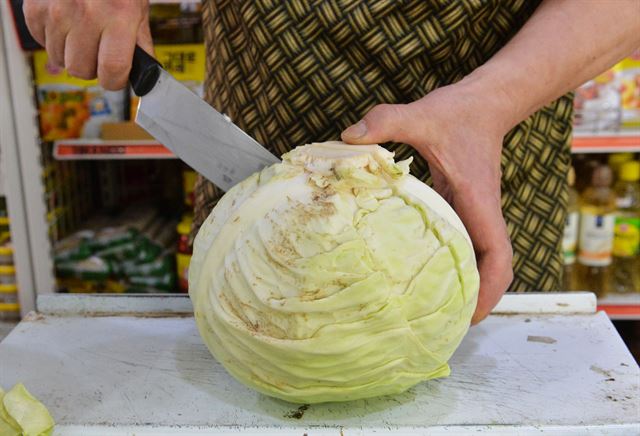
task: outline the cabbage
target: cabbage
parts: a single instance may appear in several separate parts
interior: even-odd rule
[[[203,224],[195,240],[189,275],[189,290],[199,331],[209,350],[235,378],[262,393],[296,403],[343,401],[401,392],[421,381],[450,374],[447,362],[465,334],[476,304],[479,281],[473,249],[465,228],[451,207],[434,191],[408,173],[410,160],[394,163],[393,154],[376,145],[351,146],[338,142],[303,145],[284,155],[283,162],[256,173],[226,193]]]
[[[5,436],[48,436],[52,434],[54,423],[53,419],[44,405],[29,393],[23,384],[19,383],[6,393],[0,388],[0,435]]]

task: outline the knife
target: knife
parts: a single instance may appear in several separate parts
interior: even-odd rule
[[[161,67],[160,63],[142,49],[136,45],[129,80],[136,95],[140,98],[135,122],[187,164],[225,191],[265,167],[281,161],[278,158],[238,127],[225,115],[220,113],[175,79]]]

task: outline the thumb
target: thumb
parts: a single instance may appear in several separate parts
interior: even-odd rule
[[[344,142],[352,144],[368,144],[390,142],[407,142],[407,132],[404,127],[408,124],[408,109],[407,105],[399,104],[382,104],[374,107],[365,115],[363,119],[352,125],[342,132],[341,137]]]

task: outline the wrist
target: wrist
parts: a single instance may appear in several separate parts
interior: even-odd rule
[[[458,89],[475,108],[477,112],[485,118],[487,123],[496,129],[501,138],[527,116],[520,101],[522,93],[513,93],[504,76],[485,66],[481,66],[455,84]]]

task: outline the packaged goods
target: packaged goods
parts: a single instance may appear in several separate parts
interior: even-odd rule
[[[90,280],[97,281],[106,280],[114,272],[114,268],[108,260],[97,256],[89,256],[88,258],[76,261],[65,262],[56,264],[56,274],[60,277],[67,278],[67,277]]]
[[[0,265],[0,284],[15,284],[16,282],[15,274],[16,272],[14,265]]]
[[[87,81],[72,77],[64,71],[60,72],[54,71],[49,68],[47,55],[44,50],[35,51],[33,59],[41,135],[42,139],[46,141],[75,138],[99,138],[101,124],[107,122],[116,122],[124,120],[125,91],[106,91],[97,85],[97,80]]]
[[[575,92],[574,107],[575,111],[574,118],[574,126],[576,131],[616,131],[621,128],[640,127],[640,49],[630,56],[621,61],[609,70],[580,86]]]
[[[151,292],[155,291],[168,292],[175,292],[176,288],[176,280],[174,272],[168,272],[159,276],[152,275],[148,276],[138,276],[134,275],[129,277],[130,288],[130,292]]]
[[[83,230],[75,233],[66,238],[59,241],[54,245],[54,262],[59,263],[85,259],[91,255],[92,249],[89,242],[95,237],[95,232],[88,230]]]
[[[16,321],[20,319],[20,307],[18,303],[0,303],[0,321]]]
[[[114,218],[98,219],[89,224],[89,229],[78,231],[56,244],[54,254],[59,290],[65,292],[149,292],[171,292],[176,291],[175,267],[173,261],[175,238],[175,220],[161,218],[152,208],[130,208]]]
[[[0,245],[0,265],[4,265],[13,264],[13,248],[10,242],[11,241],[7,241]]]
[[[618,63],[614,68],[618,84],[621,97],[621,122],[624,127],[636,127],[640,126],[640,49],[631,56]]]
[[[608,130],[615,130],[619,127],[621,120],[621,98],[617,83],[613,71],[610,70],[595,78],[589,81],[576,89],[574,101],[574,128],[578,131],[585,130],[589,131]]]
[[[18,303],[18,289],[15,283],[9,284],[0,284],[0,303],[8,303],[13,304]]]

